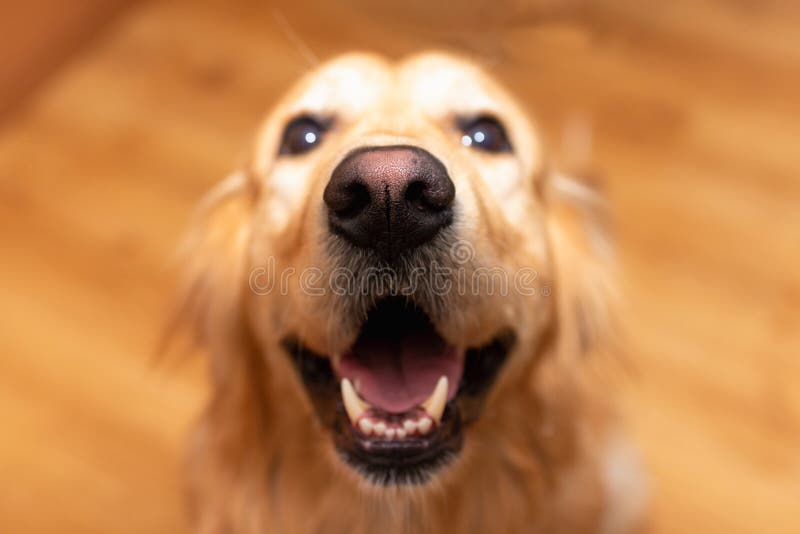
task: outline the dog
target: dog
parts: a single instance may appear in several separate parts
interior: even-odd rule
[[[645,486],[634,452],[621,432],[607,390],[587,368],[588,355],[609,346],[614,289],[609,242],[603,228],[602,203],[592,188],[551,168],[537,129],[513,97],[473,62],[441,52],[428,52],[393,61],[366,52],[334,58],[305,76],[275,107],[258,132],[247,162],[206,197],[185,247],[186,268],[180,317],[209,355],[210,398],[189,446],[188,481],[192,531],[200,534],[311,533],[579,533],[628,534],[643,528]]]

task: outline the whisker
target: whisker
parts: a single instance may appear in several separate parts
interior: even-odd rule
[[[311,48],[300,36],[288,20],[283,12],[277,6],[273,6],[272,15],[276,22],[279,26],[281,31],[289,42],[302,57],[307,64],[309,70],[317,66],[320,62],[319,57],[315,54]]]

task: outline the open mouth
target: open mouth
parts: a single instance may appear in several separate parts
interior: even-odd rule
[[[423,310],[407,299],[392,297],[380,301],[369,314],[354,345],[344,354],[328,357],[314,354],[295,338],[287,338],[283,344],[292,357],[321,420],[332,429],[335,446],[343,459],[371,481],[380,484],[404,484],[425,483],[434,472],[457,456],[463,444],[463,428],[478,417],[483,399],[501,368],[514,341],[514,334],[506,330],[481,347],[459,349],[441,337]]]

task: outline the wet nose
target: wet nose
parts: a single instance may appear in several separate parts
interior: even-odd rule
[[[387,146],[383,147],[365,147],[352,151],[335,168],[323,194],[324,201],[327,206],[330,229],[354,245],[375,251],[385,258],[390,259],[412,250],[429,241],[442,229],[452,223],[455,188],[444,165],[428,151],[414,146]]]

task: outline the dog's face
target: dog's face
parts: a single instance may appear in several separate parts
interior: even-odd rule
[[[259,133],[249,171],[233,179],[230,187],[248,198],[234,215],[215,215],[237,231],[219,232],[236,261],[218,254],[206,261],[229,264],[224,276],[244,282],[245,290],[236,293],[244,321],[280,395],[281,411],[293,414],[294,425],[319,426],[320,435],[345,463],[372,482],[382,484],[426,483],[456,459],[471,440],[491,439],[481,422],[515,401],[508,392],[524,386],[557,321],[555,299],[548,297],[557,278],[545,191],[546,173],[539,141],[524,113],[507,93],[472,64],[441,54],[424,54],[397,63],[361,53],[338,58],[305,77],[276,108]]]

